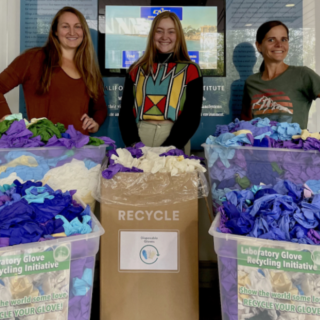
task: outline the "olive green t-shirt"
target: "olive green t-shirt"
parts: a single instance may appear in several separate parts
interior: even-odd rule
[[[320,93],[320,76],[307,67],[289,66],[287,70],[274,79],[267,81],[261,79],[262,73],[258,73],[250,76],[246,81],[244,91],[242,110],[242,120],[249,120],[256,117],[267,118],[280,122],[299,123],[302,129],[307,129],[308,115],[313,99],[314,101]]]

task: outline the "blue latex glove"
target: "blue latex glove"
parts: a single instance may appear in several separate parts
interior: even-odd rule
[[[307,186],[311,189],[314,194],[320,194],[320,180],[308,180],[306,183]]]
[[[56,217],[55,215],[55,219],[61,219],[63,222],[63,226],[65,234],[68,236],[75,234],[86,234],[92,232],[92,229],[88,223],[91,219],[91,217],[87,215],[83,216],[82,220],[82,224],[77,217],[70,222],[64,217],[60,215],[57,215]]]
[[[92,286],[93,284],[93,276],[92,269],[86,268],[81,279],[77,278],[77,277],[72,279],[72,292],[74,296],[85,296]]]
[[[24,196],[23,196],[29,204],[32,203],[44,203],[45,199],[53,199],[54,197],[55,196],[51,195],[50,194],[47,187],[35,187],[33,186],[25,190],[26,195]]]

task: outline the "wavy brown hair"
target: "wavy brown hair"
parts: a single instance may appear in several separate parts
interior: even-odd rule
[[[81,44],[77,49],[74,58],[75,65],[86,85],[89,96],[96,101],[103,90],[103,85],[102,78],[90,34],[89,28],[85,19],[81,12],[72,7],[65,7],[58,11],[52,21],[47,42],[42,49],[45,55],[42,67],[42,73],[39,84],[38,91],[39,94],[44,94],[48,92],[50,87],[53,70],[60,65],[62,54],[59,41],[56,35],[59,19],[64,13],[69,12],[75,14],[78,18],[81,24],[83,31],[83,40]]]
[[[129,71],[130,72],[136,67],[143,66],[147,74],[150,72],[156,56],[157,52],[156,46],[154,42],[154,36],[156,32],[157,28],[159,24],[162,19],[170,18],[174,22],[176,34],[176,41],[173,53],[173,60],[179,62],[190,62],[191,60],[188,54],[187,47],[184,35],[182,26],[180,21],[176,14],[169,11],[165,11],[155,17],[152,23],[149,33],[145,52],[142,57],[130,66]]]

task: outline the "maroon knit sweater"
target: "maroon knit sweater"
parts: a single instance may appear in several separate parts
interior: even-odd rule
[[[75,129],[83,133],[87,134],[88,132],[82,129],[82,121],[80,120],[83,114],[89,112],[89,102],[90,104],[90,113],[94,120],[101,126],[107,115],[107,107],[104,98],[103,91],[95,103],[88,94],[85,83],[82,78],[78,79],[74,79],[67,75],[61,67],[56,67],[53,73],[49,92],[43,95],[38,95],[36,92],[41,74],[41,68],[44,57],[44,52],[40,49],[34,49],[26,52],[17,57],[0,75],[0,118],[7,114],[12,114],[5,99],[4,94],[8,92],[21,83],[23,87],[24,95],[29,120],[35,118],[46,117],[54,123],[63,123],[66,127],[70,124],[74,124]]]

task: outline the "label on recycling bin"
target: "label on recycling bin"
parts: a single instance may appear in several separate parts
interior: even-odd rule
[[[320,248],[314,246],[311,251],[307,250],[295,251],[282,248],[259,247],[250,245],[238,244],[237,250],[238,266],[238,315],[239,319],[253,318],[252,317],[264,319],[303,319],[314,320],[319,319],[320,313]]]
[[[63,244],[55,246],[41,246],[30,249],[9,252],[5,252],[0,255],[0,319],[24,319],[25,316],[36,317],[43,317],[44,314],[52,314],[55,319],[64,320],[68,319],[69,284],[70,280],[70,265],[71,251],[70,244]]]
[[[119,230],[119,272],[179,272],[179,231],[162,231],[164,230],[159,231]]]

